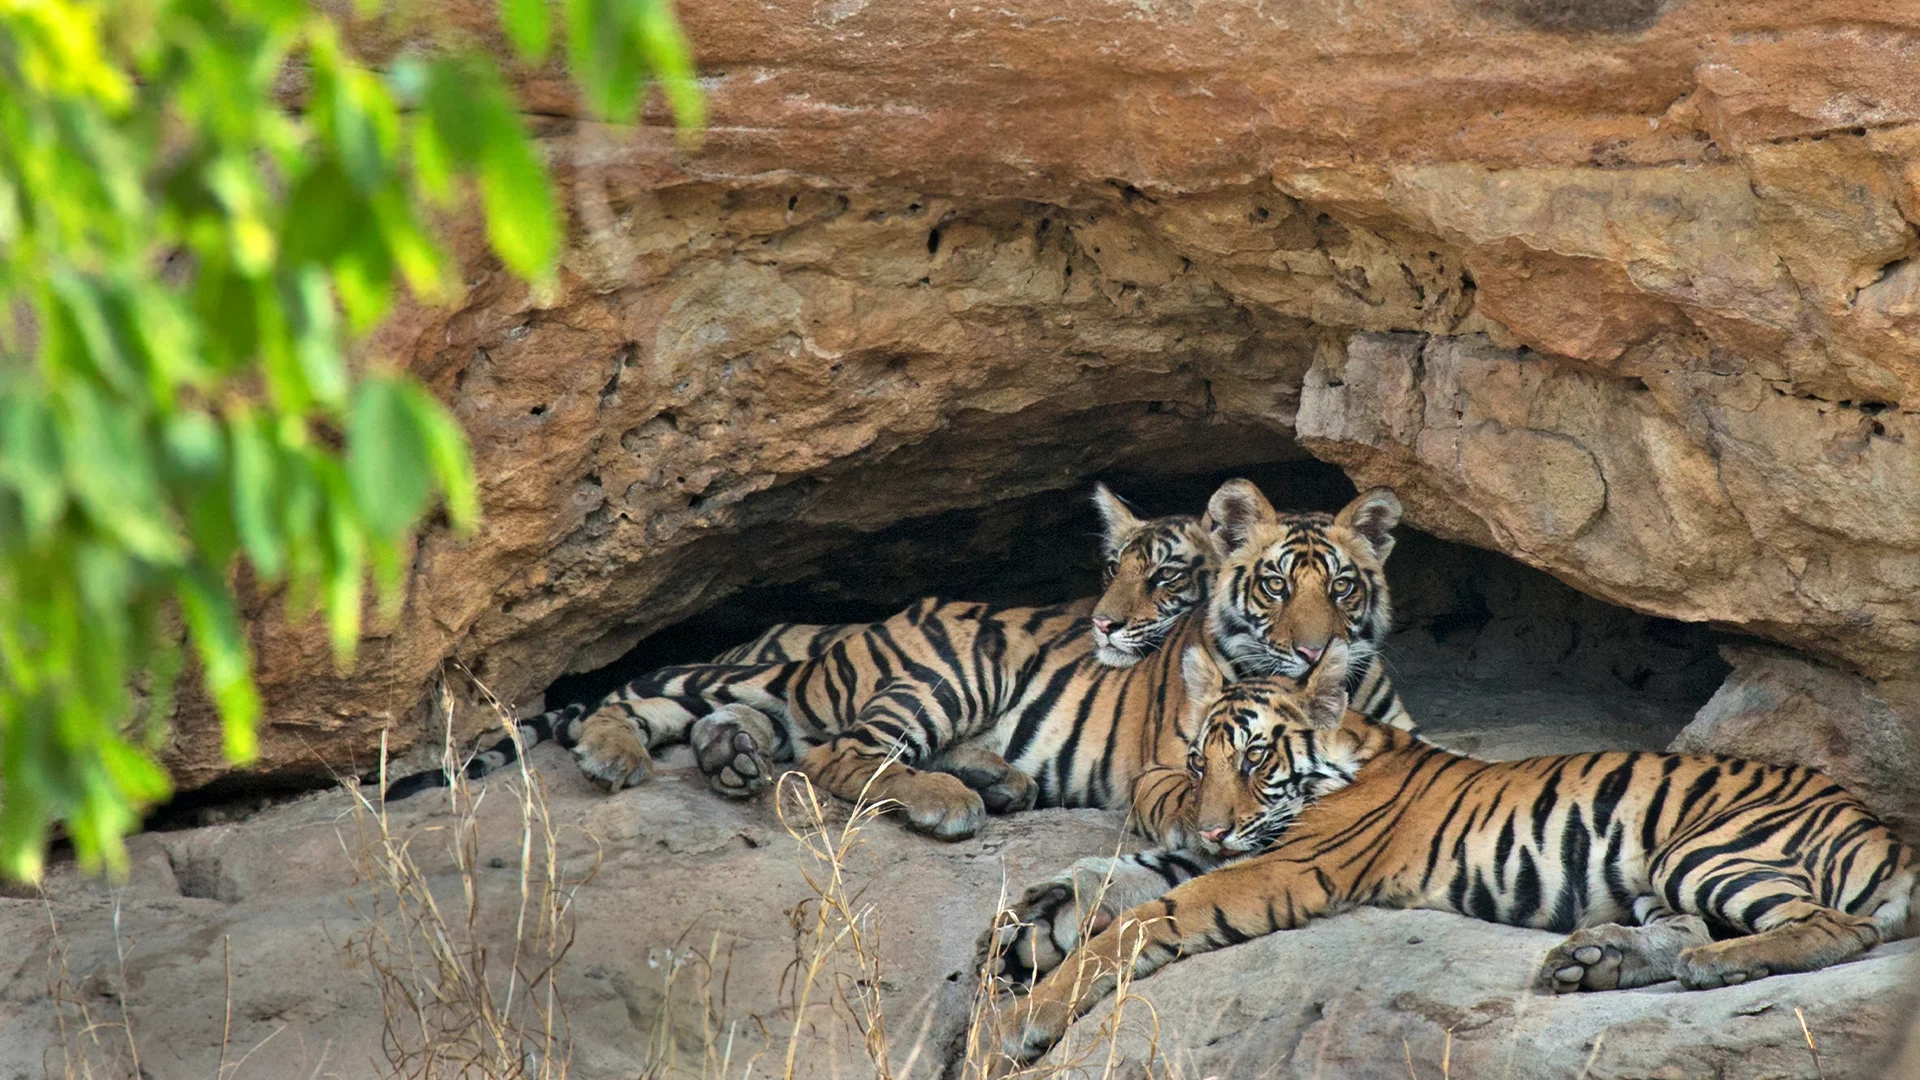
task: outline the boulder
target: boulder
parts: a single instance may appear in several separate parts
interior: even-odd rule
[[[1375,1080],[1495,1076],[1539,1080],[1586,1077],[1604,1080],[1686,1080],[1720,1076],[1881,1080],[1913,1007],[1920,978],[1920,940],[1880,946],[1864,958],[1815,973],[1771,977],[1738,987],[1687,993],[1671,982],[1636,990],[1561,996],[1539,995],[1530,988],[1539,963],[1559,935],[1487,924],[1445,913],[1361,909],[1293,931],[1177,962],[1130,987],[1134,1000],[1098,1009],[1079,1022],[1049,1062],[1070,1061],[1107,1029],[1120,1037],[1090,1050],[1095,1068],[1116,1057],[1116,1076],[1177,1075]],[[1147,1017],[1158,1018],[1157,1040]]]

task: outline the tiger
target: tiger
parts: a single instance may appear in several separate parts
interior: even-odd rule
[[[808,665],[847,638],[890,634],[886,623],[832,626],[781,624],[719,655],[713,663],[668,667],[634,680],[593,706],[572,705],[519,722],[517,733],[472,756],[463,772],[474,779],[514,762],[521,748],[550,738],[573,750],[584,772],[614,791],[640,782],[651,773],[651,749],[684,738],[693,745],[697,762],[713,789],[735,798],[752,795],[772,782],[772,763],[796,756],[786,696]],[[1104,484],[1095,484],[1093,501],[1102,521],[1103,595],[1045,609],[995,609],[995,621],[1018,623],[1033,655],[1071,661],[1091,650],[1098,663],[1116,669],[1132,665],[1157,648],[1183,615],[1204,603],[1210,585],[1209,544],[1196,519],[1185,515],[1142,520]],[[987,748],[961,744],[929,757],[929,768],[971,783],[996,813],[1023,808],[1052,783],[1050,777],[1037,788]],[[428,770],[400,778],[386,790],[390,801],[450,782],[444,771]],[[932,622],[981,620],[988,606],[923,601],[910,612],[933,604],[940,613]],[[1034,743],[1031,731],[1014,733],[1023,747]],[[1051,648],[1064,641],[1067,652]]]
[[[1685,989],[1710,989],[1772,975],[1815,970],[1859,956],[1881,942],[1920,932],[1920,883],[1913,852],[1861,804],[1819,771],[1718,756],[1647,752],[1573,754],[1494,763],[1456,755],[1352,709],[1343,672],[1350,650],[1336,641],[1303,684],[1264,675],[1229,683],[1204,651],[1190,651],[1183,666],[1202,732],[1189,761],[1197,793],[1193,825],[1202,846],[1241,858],[1125,912],[1042,979],[998,1021],[999,1072],[1037,1057],[1062,1036],[1067,1025],[1113,989],[1122,957],[1140,978],[1181,957],[1229,946],[1358,906],[1432,909],[1567,934],[1544,958],[1535,987],[1549,993],[1627,989],[1674,979]]]
[[[1235,673],[1302,680],[1334,642],[1347,649],[1347,689],[1358,710],[1374,721],[1409,731],[1415,727],[1386,670],[1380,651],[1392,625],[1391,597],[1384,571],[1403,509],[1391,489],[1380,487],[1361,492],[1337,513],[1278,512],[1253,483],[1235,478],[1214,492],[1203,519],[1219,570],[1207,617],[1212,647]],[[1084,928],[1101,929],[1113,916],[1225,863],[1224,855],[1189,844],[1183,850],[1159,849],[1126,855],[1082,858],[1057,875],[1028,888],[1012,907],[1016,918],[979,944],[979,955],[992,958],[998,977],[1018,985],[1054,967],[1079,941]],[[1180,781],[1163,785],[1168,792],[1184,792],[1184,754]]]

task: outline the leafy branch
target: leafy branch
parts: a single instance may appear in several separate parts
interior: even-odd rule
[[[455,297],[455,268],[429,221],[477,192],[490,246],[507,269],[541,287],[550,284],[565,233],[543,158],[528,136],[499,62],[468,48],[402,59],[380,72],[355,62],[337,24],[299,0],[0,0],[0,873],[37,878],[54,823],[63,823],[84,865],[124,867],[123,838],[170,788],[154,756],[165,738],[188,649],[223,722],[225,754],[237,764],[254,759],[261,704],[234,582],[243,562],[260,590],[282,590],[290,619],[324,616],[338,662],[351,665],[369,583],[390,615],[403,599],[410,534],[437,505],[455,531],[471,531],[480,511],[465,436],[445,408],[400,368],[379,358],[349,364],[349,346],[385,317],[400,286],[431,302]],[[686,46],[665,0],[501,0],[501,24],[523,63],[546,62],[558,14],[570,69],[589,108],[604,119],[631,120],[656,82],[683,130],[698,129],[703,108]],[[296,64],[310,75],[298,109],[276,100],[276,80]]]

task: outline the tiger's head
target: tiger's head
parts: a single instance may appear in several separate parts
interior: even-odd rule
[[[1304,683],[1282,677],[1260,676],[1229,683],[1206,649],[1194,645],[1183,658],[1183,673],[1198,734],[1189,749],[1188,768],[1194,783],[1193,826],[1201,847],[1214,853],[1239,854],[1261,851],[1275,843],[1312,800],[1350,783],[1361,762],[1359,741],[1339,731],[1349,703],[1345,685],[1349,655],[1347,644],[1335,638]]]
[[[1383,564],[1395,544],[1391,532],[1401,518],[1401,505],[1391,490],[1379,486],[1361,494],[1336,514],[1277,512],[1255,486],[1246,480],[1231,480],[1213,494],[1205,520],[1219,565],[1210,614],[1210,632],[1239,675],[1305,678],[1335,641],[1347,644],[1354,668],[1365,667],[1390,629],[1392,613]]]
[[[1160,646],[1181,616],[1205,603],[1212,581],[1212,546],[1197,517],[1170,516],[1141,520],[1103,484],[1095,484],[1094,501],[1104,523],[1105,588],[1090,617],[1097,660],[1111,667],[1129,667]]]

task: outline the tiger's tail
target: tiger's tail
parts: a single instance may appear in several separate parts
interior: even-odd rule
[[[516,722],[516,732],[473,754],[466,762],[462,770],[467,779],[478,779],[515,762],[526,749],[540,742],[558,739],[564,744],[568,734],[575,730],[573,722],[587,715],[590,710],[586,704],[574,704]],[[406,799],[427,790],[452,786],[452,777],[443,769],[429,769],[403,776],[393,781],[386,790],[382,798],[388,802]]]

